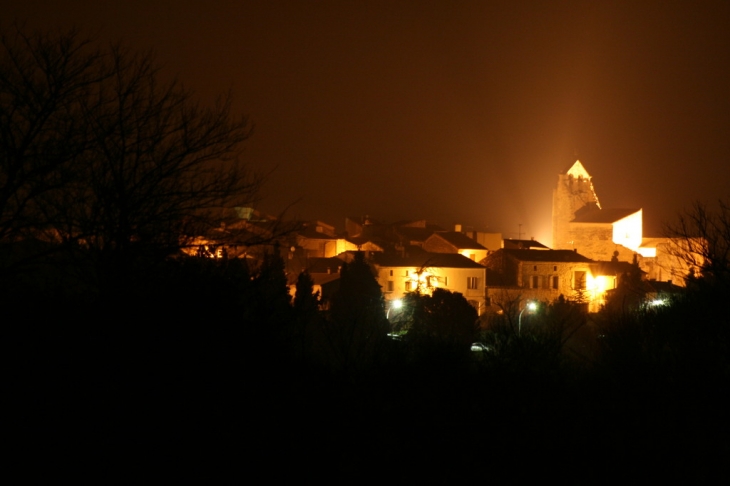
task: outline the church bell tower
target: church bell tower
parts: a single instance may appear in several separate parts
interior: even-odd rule
[[[570,232],[569,224],[575,217],[577,212],[583,209],[600,208],[600,204],[594,190],[591,177],[585,169],[580,161],[578,159],[565,174],[559,174],[557,187],[553,192],[552,223],[552,230],[553,238],[552,249],[573,249],[574,245]]]

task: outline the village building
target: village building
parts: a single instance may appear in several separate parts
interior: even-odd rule
[[[668,238],[653,237],[648,239],[643,233],[643,212],[641,208],[603,208],[594,189],[591,176],[580,161],[576,161],[565,173],[559,174],[557,186],[553,193],[552,218],[553,238],[552,249],[574,249],[591,259],[607,261],[613,258],[622,261],[632,261],[636,257],[641,268],[647,275],[648,279],[673,282],[682,285],[684,279],[691,270],[686,263],[675,255],[676,242]]]
[[[560,299],[586,305],[589,312],[598,312],[605,303],[607,293],[619,286],[622,275],[631,271],[631,264],[627,262],[609,261],[595,261],[573,250],[502,249],[489,255],[485,262],[487,269],[487,298],[490,304],[498,309],[510,308],[514,302],[538,301],[550,303]]]
[[[400,299],[408,292],[431,293],[434,288],[441,288],[462,294],[466,299],[480,314],[484,311],[485,297],[486,268],[467,257],[456,253],[435,253],[423,251],[414,251],[406,255],[374,253],[370,256],[370,262],[375,271],[377,279],[388,302]]]
[[[474,261],[479,262],[487,256],[488,250],[483,246],[463,233],[452,231],[445,231],[443,232],[435,232],[424,242],[423,249],[430,252],[441,253],[454,253],[462,255]]]

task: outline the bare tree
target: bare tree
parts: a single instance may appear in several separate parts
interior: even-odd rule
[[[57,198],[73,179],[73,164],[88,148],[87,132],[78,101],[88,95],[91,85],[101,82],[104,75],[96,68],[102,55],[75,31],[56,36],[46,33],[26,34],[18,27],[0,34],[0,241],[7,242],[38,236],[49,228],[44,200]]]
[[[74,246],[92,263],[100,278],[119,278],[113,269],[124,270],[141,255],[168,256],[220,223],[225,210],[254,203],[262,181],[239,161],[242,144],[250,135],[251,128],[246,118],[233,116],[230,95],[210,107],[199,106],[192,94],[176,82],[162,83],[153,55],[134,53],[120,46],[100,48],[77,32],[26,34],[17,26],[10,34],[2,36],[0,58],[0,240],[9,241],[33,237]]]
[[[82,239],[98,258],[102,268],[108,265],[115,267],[129,257],[136,258],[138,251],[146,252],[152,250],[164,256],[174,253],[191,238],[203,234],[221,222],[222,209],[249,204],[255,198],[260,181],[246,172],[237,159],[241,144],[250,134],[246,119],[232,120],[230,99],[223,99],[213,108],[200,108],[188,93],[175,84],[159,86],[157,72],[149,55],[139,56],[114,48],[107,54],[105,67],[112,72],[106,83],[100,84],[92,99],[84,100],[83,110],[87,118],[94,149],[86,154],[79,167],[83,184],[77,185],[58,209],[66,231]]]
[[[681,265],[689,270],[691,278],[702,278],[706,281],[726,284],[730,284],[730,201],[719,200],[716,209],[697,201],[687,210],[680,214],[675,222],[665,225],[664,230],[665,234],[670,240],[668,252],[679,261]]]

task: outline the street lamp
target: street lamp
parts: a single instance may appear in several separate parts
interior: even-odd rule
[[[521,335],[521,330],[522,314],[523,314],[525,310],[534,311],[537,309],[537,304],[534,302],[527,302],[526,306],[525,307],[520,313],[518,319],[518,334]]]
[[[387,311],[386,315],[386,319],[389,319],[389,314],[391,309],[396,308],[394,309],[398,309],[402,307],[402,302],[400,299],[396,299],[392,301]]]

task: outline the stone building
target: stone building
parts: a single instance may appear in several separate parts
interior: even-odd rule
[[[673,254],[672,248],[676,248],[676,243],[667,238],[656,237],[648,238],[643,234],[643,212],[641,208],[603,208],[594,189],[591,176],[580,161],[576,161],[565,173],[559,174],[557,185],[553,193],[552,219],[553,235],[553,249],[566,249],[575,250],[593,260],[602,261],[616,260],[630,262],[636,258],[649,279],[674,282],[681,285],[691,269]]]
[[[509,308],[515,303],[530,301],[553,302],[562,297],[567,301],[585,304],[590,312],[597,312],[605,304],[607,293],[617,288],[622,276],[630,272],[632,266],[629,262],[607,261],[595,261],[575,251],[565,250],[505,249],[490,254],[485,261],[487,268],[487,293],[490,304],[503,309]]]
[[[400,299],[407,293],[417,291],[428,295],[437,287],[462,294],[480,315],[483,311],[485,304],[485,292],[486,268],[467,257],[456,253],[436,253],[414,250],[405,255],[380,253],[372,253],[370,263],[375,270],[376,278],[381,286],[388,306],[395,300]]]
[[[430,252],[441,253],[457,253],[478,262],[484,259],[487,255],[488,251],[485,247],[463,233],[452,231],[446,231],[442,232],[435,232],[424,242],[423,249]]]

